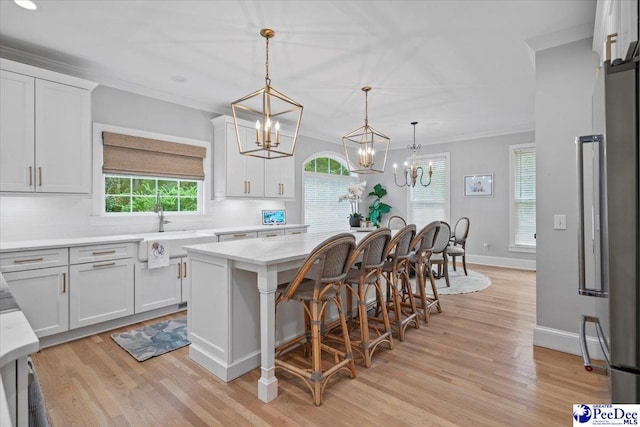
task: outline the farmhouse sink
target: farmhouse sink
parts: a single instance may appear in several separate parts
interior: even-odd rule
[[[189,245],[217,242],[218,239],[216,235],[195,231],[174,231],[170,232],[160,232],[135,234],[144,240],[139,243],[138,250],[138,257],[139,261],[143,262],[148,260],[148,245],[154,241],[162,240],[166,242],[167,249],[170,257],[175,257],[186,256],[186,251],[181,247]]]

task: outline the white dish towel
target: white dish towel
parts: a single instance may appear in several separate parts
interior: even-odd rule
[[[148,269],[150,269],[168,266],[170,265],[170,259],[169,248],[165,240],[156,240],[148,242]]]

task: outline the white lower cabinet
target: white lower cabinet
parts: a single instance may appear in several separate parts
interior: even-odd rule
[[[237,233],[220,234],[218,237],[218,241],[221,242],[227,241],[236,240],[250,239],[257,238],[257,232],[235,232]]]
[[[135,313],[139,313],[182,302],[182,273],[183,267],[182,258],[170,259],[170,266],[148,269],[148,263],[137,263],[135,267]]]
[[[68,266],[7,273],[2,273],[8,284],[11,292],[34,331],[39,338],[69,330],[69,295]]]
[[[70,325],[72,329],[90,325],[134,314],[134,261],[130,259],[108,261],[74,265],[69,266],[70,276]]]

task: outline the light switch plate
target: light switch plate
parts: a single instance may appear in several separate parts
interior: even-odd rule
[[[554,229],[559,230],[566,230],[566,215],[563,215],[557,214],[555,215],[554,216]]]

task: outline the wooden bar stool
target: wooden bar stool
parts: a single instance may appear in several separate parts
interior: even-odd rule
[[[341,233],[322,242],[310,253],[292,281],[278,287],[276,295],[276,307],[281,302],[293,300],[303,303],[305,319],[305,334],[277,347],[275,353],[275,368],[284,370],[301,379],[310,390],[315,405],[321,405],[324,390],[329,379],[337,372],[344,370],[355,379],[355,367],[348,329],[341,299],[341,287],[349,269],[352,254],[356,246],[355,237],[349,233]],[[330,346],[322,341],[321,328],[322,320],[330,302],[336,305],[341,326],[344,349]],[[304,344],[305,354],[310,350],[311,354],[310,366],[304,367],[295,365],[292,360],[284,360],[283,356],[295,347]],[[322,352],[332,354],[334,363],[330,367],[323,369]]]
[[[440,229],[440,221],[435,221],[430,223],[418,232],[414,238],[412,245],[413,250],[409,258],[409,266],[415,272],[416,282],[416,293],[414,293],[414,298],[419,298],[421,308],[424,322],[428,323],[431,308],[435,306],[439,312],[442,312],[434,277],[431,269],[427,268],[432,253],[432,249],[438,233]],[[429,275],[433,297],[426,294],[426,276]]]
[[[409,259],[412,242],[416,231],[416,227],[413,223],[404,227],[398,231],[389,243],[385,257],[387,260],[382,267],[382,271],[387,283],[387,309],[389,313],[393,313],[393,320],[392,325],[395,326],[400,341],[404,341],[405,330],[410,323],[414,324],[416,328],[420,327],[417,310],[413,293],[409,279]],[[407,303],[403,305],[402,294],[407,294]]]
[[[352,338],[352,347],[363,355],[365,367],[371,367],[371,359],[377,347],[382,343],[387,343],[390,349],[393,349],[393,341],[392,332],[380,281],[381,269],[385,261],[388,246],[391,239],[391,230],[387,228],[381,228],[368,234],[358,245],[352,256],[354,267],[348,273],[344,282],[347,288],[348,311],[350,312],[352,305],[352,295],[356,295],[358,311],[357,316],[350,325],[355,324],[360,333],[359,339]],[[375,290],[377,305],[381,308],[382,318],[369,317],[367,297],[372,286]]]

